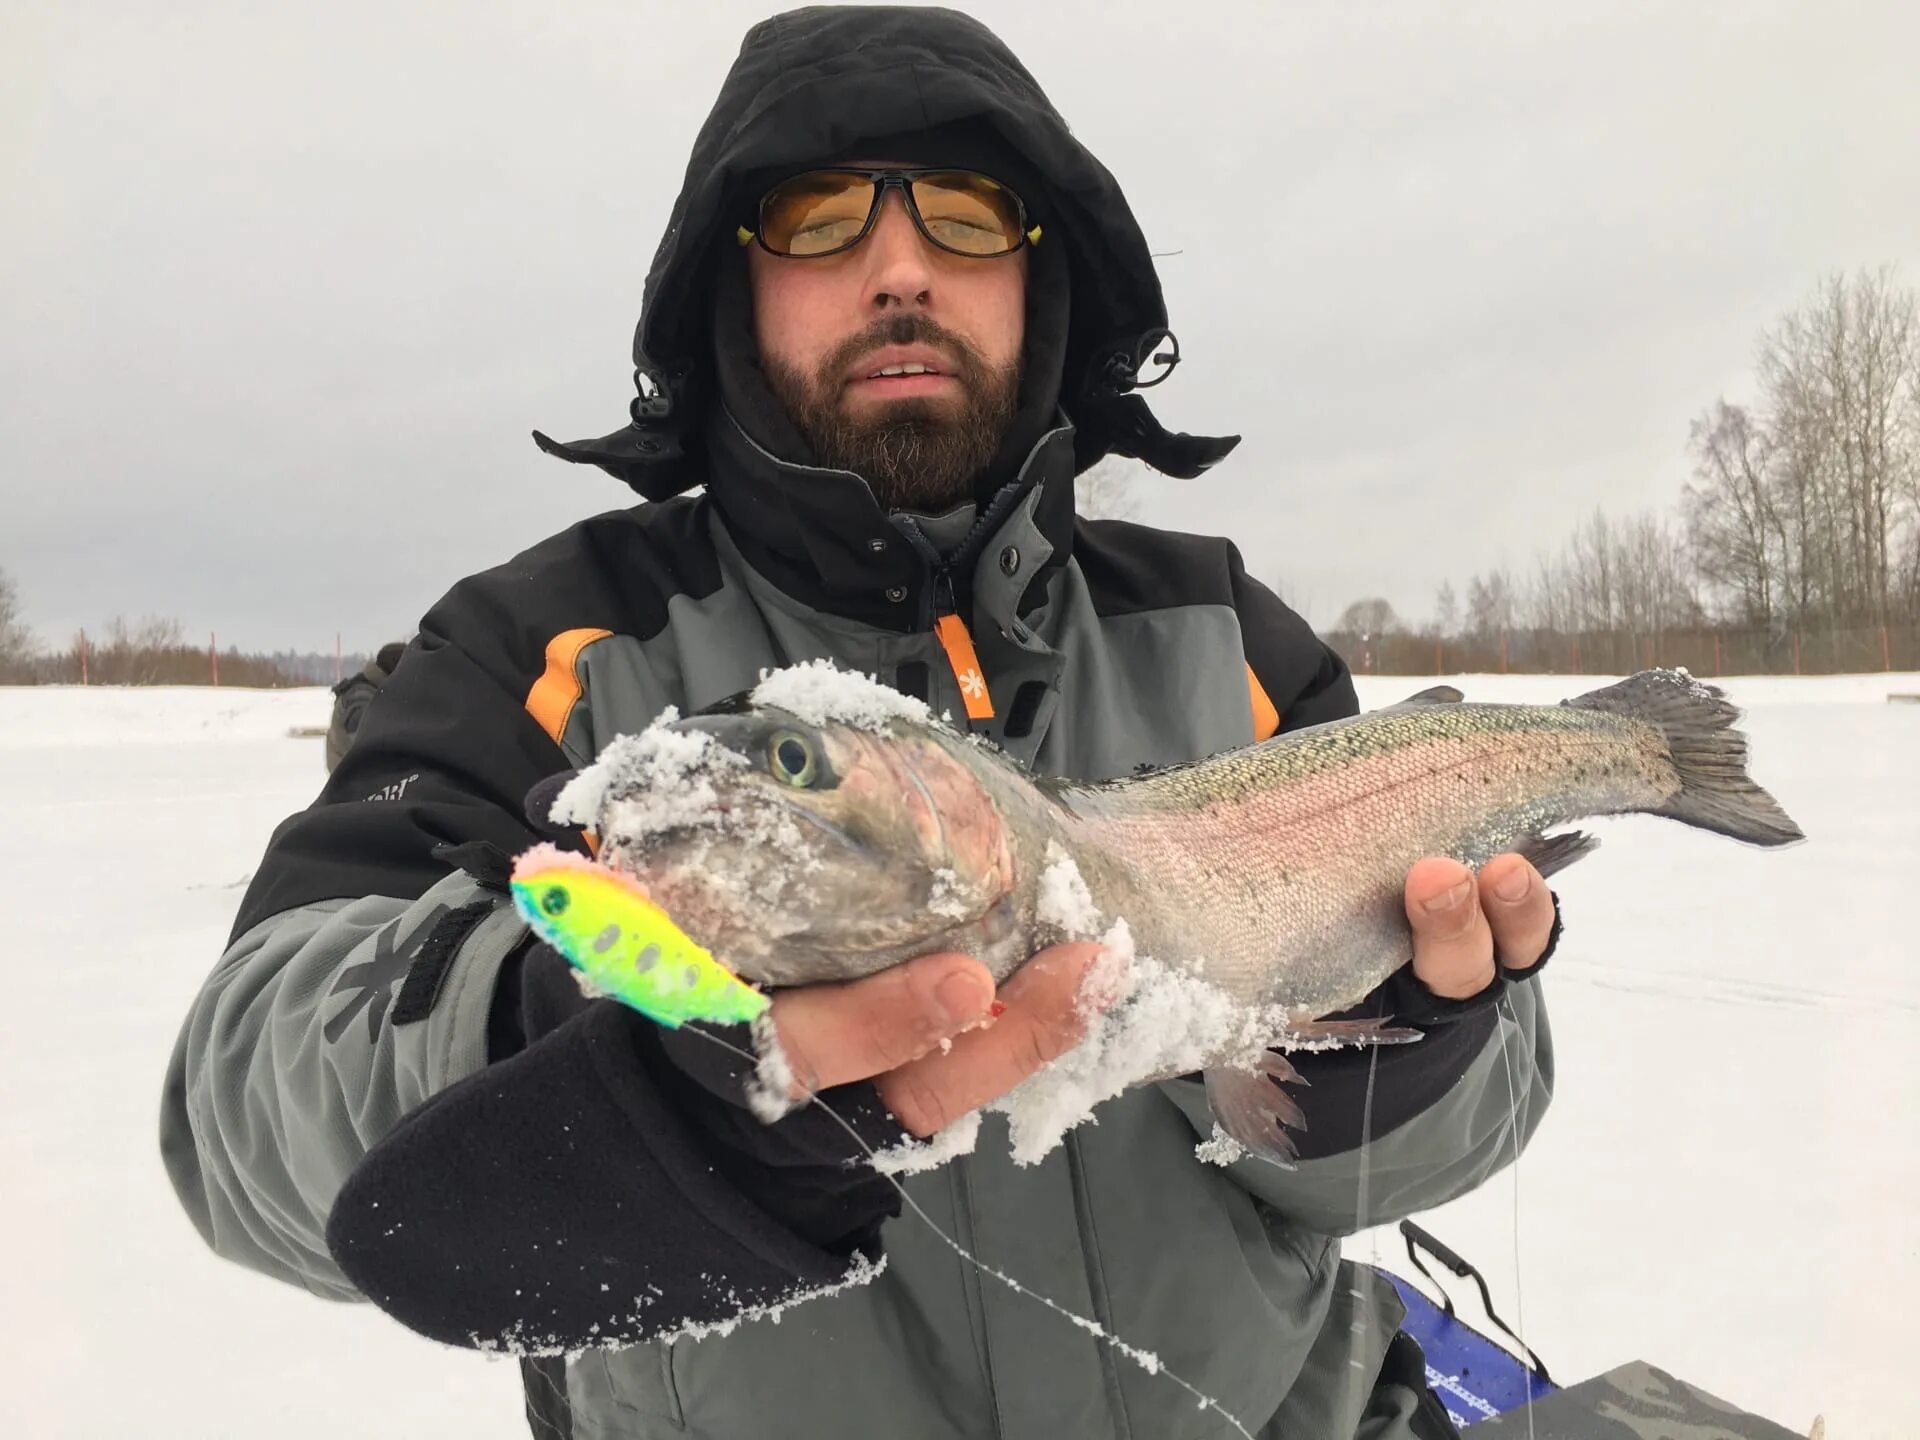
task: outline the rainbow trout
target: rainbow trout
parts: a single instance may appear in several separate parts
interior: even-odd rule
[[[1676,671],[1648,671],[1553,706],[1476,704],[1441,686],[1389,707],[1154,772],[1094,784],[1032,777],[1001,753],[938,722],[920,704],[858,677],[809,666],[774,673],[749,695],[619,740],[560,794],[551,818],[598,828],[603,862],[633,875],[682,928],[745,978],[773,986],[859,977],[930,951],[965,951],[1002,978],[1066,928],[1048,895],[1068,862],[1095,912],[1125,921],[1139,955],[1203,979],[1246,1010],[1284,1014],[1288,1040],[1367,1033],[1369,1022],[1315,1023],[1358,1002],[1412,956],[1402,894],[1408,869],[1424,855],[1449,855],[1473,867],[1513,849],[1550,875],[1592,850],[1593,836],[1549,828],[1590,816],[1642,812],[1767,847],[1802,839],[1799,828],[1747,774],[1747,746],[1723,693]],[[1291,1074],[1279,1055],[1244,1069],[1244,1055],[1209,1058],[1208,1091],[1216,1117],[1235,1138],[1276,1157],[1288,1152],[1280,1122],[1297,1123],[1298,1108],[1267,1081]]]

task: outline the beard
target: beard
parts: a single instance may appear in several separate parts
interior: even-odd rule
[[[768,385],[822,465],[862,475],[884,509],[938,512],[973,498],[975,478],[989,466],[1017,412],[1023,365],[1018,358],[1004,367],[991,367],[968,340],[921,315],[903,315],[879,320],[835,347],[810,374],[781,360],[763,356],[761,363]],[[886,402],[868,414],[853,414],[846,403],[847,375],[863,355],[885,346],[917,344],[938,348],[961,389],[960,406],[927,397],[910,397]]]

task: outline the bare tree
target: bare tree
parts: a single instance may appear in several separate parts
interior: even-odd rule
[[[1138,462],[1108,454],[1076,478],[1076,511],[1084,519],[1134,519],[1142,509],[1141,493],[1147,468]]]
[[[1759,370],[1778,462],[1778,503],[1787,536],[1789,583],[1797,619],[1823,618],[1832,623],[1885,622],[1893,607],[1898,546],[1915,523],[1916,488],[1920,488],[1920,420],[1915,393],[1920,386],[1920,296],[1895,284],[1890,269],[1824,279],[1813,298],[1770,330],[1760,343]]]
[[[1356,600],[1347,606],[1333,627],[1335,633],[1354,635],[1363,638],[1375,638],[1398,632],[1402,627],[1392,606],[1385,598],[1375,596]]]
[[[1454,589],[1449,581],[1443,581],[1436,593],[1434,623],[1434,633],[1443,638],[1450,638],[1458,633],[1459,623],[1459,603]]]
[[[1701,577],[1732,599],[1734,618],[1747,625],[1769,626],[1782,599],[1787,555],[1787,534],[1778,505],[1777,478],[1773,472],[1773,440],[1749,410],[1721,399],[1691,423],[1689,441],[1696,478],[1685,487],[1682,507]]]
[[[1514,624],[1516,599],[1510,576],[1504,570],[1492,571],[1484,578],[1477,574],[1470,579],[1467,592],[1466,623],[1468,632],[1477,639],[1484,641],[1509,631]]]
[[[1604,512],[1597,508],[1585,524],[1576,527],[1568,548],[1566,562],[1576,625],[1583,630],[1610,632],[1618,627],[1618,575],[1616,549],[1611,526]]]
[[[17,590],[11,578],[4,570],[0,570],[0,682],[11,683],[26,680],[38,649],[37,641],[22,620]]]

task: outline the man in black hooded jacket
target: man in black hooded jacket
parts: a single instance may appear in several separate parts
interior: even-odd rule
[[[522,1353],[530,1422],[540,1436],[1232,1434],[1220,1413],[955,1258],[817,1108],[763,1126],[724,1055],[581,992],[502,900],[506,860],[548,828],[527,793],[673,705],[698,709],[751,686],[763,669],[823,656],[922,697],[1041,773],[1098,779],[1185,760],[1355,711],[1345,666],[1217,540],[1074,517],[1072,476],[1109,452],[1194,476],[1234,443],[1166,432],[1133,390],[1171,338],[1147,248],[1112,176],[1077,143],[1020,63],[982,26],[948,10],[800,10],[754,27],[700,137],[645,291],[631,423],[603,439],[543,449],[614,473],[653,503],[596,517],[455,588],[433,609],[317,802],[278,829],[218,965],[191,1009],[168,1073],[161,1144],[181,1202],[217,1251],[322,1294],[366,1299],[441,1341]],[[1156,1355],[1250,1430],[1282,1436],[1447,1435],[1389,1285],[1338,1258],[1338,1235],[1458,1196],[1508,1161],[1536,1127],[1551,1090],[1550,1040],[1532,973],[1558,933],[1551,895],[1523,857],[1500,857],[1479,876],[1436,858],[1408,877],[1414,960],[1359,1009],[1423,1028],[1420,1045],[1299,1057],[1308,1125],[1290,1169],[1257,1155],[1220,1167],[1194,1157],[1214,1118],[1190,1080],[1129,1090],[1034,1167],[1015,1167],[991,1124],[975,1153],[907,1182],[920,1208],[986,1262]],[[965,955],[929,956],[852,985],[780,991],[774,1015],[803,1072],[872,1144],[933,1129],[996,1096],[1074,1039],[1073,998],[1089,947],[1060,947],[998,987]]]

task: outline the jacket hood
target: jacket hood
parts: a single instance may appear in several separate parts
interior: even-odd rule
[[[845,156],[876,139],[984,131],[995,149],[1013,153],[1038,180],[1038,192],[1024,197],[1044,229],[1041,243],[1064,249],[1072,299],[1058,395],[1075,429],[1075,468],[1084,469],[1108,452],[1134,456],[1172,475],[1195,476],[1229,452],[1238,439],[1177,435],[1162,429],[1135,390],[1163,378],[1179,356],[1147,245],[1115,178],[1074,136],[1029,72],[991,30],[965,14],[937,8],[834,6],[801,8],[752,27],[692,150],[682,188],[647,278],[633,348],[636,390],[628,426],[601,438],[562,445],[535,431],[541,449],[570,461],[595,464],[656,501],[703,483],[704,416],[715,395],[711,335],[716,267],[735,243],[736,227],[751,223],[754,200],[774,174]]]

